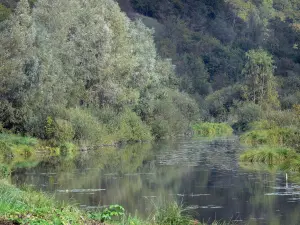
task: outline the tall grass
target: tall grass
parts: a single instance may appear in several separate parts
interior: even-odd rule
[[[293,150],[288,148],[280,147],[274,148],[266,146],[256,149],[252,149],[245,152],[240,156],[240,160],[246,162],[259,162],[269,164],[278,164],[283,163],[296,157],[297,157],[297,153]]]
[[[233,131],[233,130],[228,124],[224,123],[212,123],[207,122],[203,123],[194,124],[192,127],[192,128],[196,136],[197,135],[203,137],[213,137],[224,136],[228,136],[232,135]]]
[[[25,136],[16,135],[5,133],[0,133],[0,141],[4,141],[9,145],[19,145],[34,146],[38,144],[38,140],[36,138]]]
[[[264,146],[266,147],[261,147],[257,149],[255,149],[249,150],[245,152],[240,156],[240,160],[243,162],[251,162],[251,163],[255,162],[264,163],[270,165],[274,165],[278,166],[277,169],[280,169],[284,171],[296,172],[300,173],[300,156],[295,150],[283,147],[270,147]]]
[[[0,183],[0,214],[6,218],[16,222],[20,224],[89,224],[87,220],[84,219],[84,213],[80,212],[77,208],[68,205],[60,204],[55,203],[52,197],[48,197],[41,193],[30,190],[23,191],[13,186],[2,180]]]
[[[295,127],[278,127],[278,126],[268,122],[269,121],[260,121],[252,124],[252,129],[241,136],[241,141],[246,144],[249,145],[253,146],[258,145],[281,146],[285,146],[297,149],[300,149],[300,130]]]
[[[17,224],[24,224],[33,225],[42,224],[40,225],[49,224],[76,224],[81,225],[85,224],[88,225],[105,224],[110,225],[114,224],[125,225],[197,225],[205,225],[193,219],[182,206],[175,202],[167,202],[155,206],[155,211],[153,215],[149,217],[149,219],[145,220],[138,217],[124,214],[123,216],[119,217],[119,220],[105,220],[103,224],[103,216],[101,216],[103,212],[96,212],[91,214],[80,210],[74,206],[58,203],[50,196],[29,189],[21,190],[11,185],[6,180],[0,180],[0,211],[1,219],[7,221],[11,221]],[[213,225],[228,224],[228,223],[214,222]]]
[[[160,225],[173,225],[177,224],[180,225],[184,225],[195,224],[191,216],[187,214],[187,210],[181,205],[174,201],[175,202],[169,203],[162,203],[157,206],[155,206],[155,210],[154,219],[155,224]]]

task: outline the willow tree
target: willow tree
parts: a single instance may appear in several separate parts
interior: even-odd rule
[[[271,56],[265,51],[261,49],[257,50],[251,50],[246,53],[247,61],[243,70],[243,73],[245,77],[248,90],[248,98],[255,103],[261,105],[265,104],[275,106],[279,104],[278,98],[278,94],[276,90],[276,86],[277,86],[275,78],[273,72],[274,72],[274,68],[272,56]]]
[[[24,116],[26,109],[26,97],[31,86],[33,80],[30,74],[35,73],[37,68],[36,59],[34,55],[34,41],[36,33],[34,27],[29,4],[27,0],[21,0],[18,5],[15,11],[15,15],[1,24],[0,41],[0,94],[0,119],[3,123],[5,127],[20,129],[19,125],[24,122]]]

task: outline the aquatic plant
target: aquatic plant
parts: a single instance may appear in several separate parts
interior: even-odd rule
[[[206,122],[202,123],[198,123],[193,125],[192,128],[194,132],[194,134],[200,136],[205,137],[224,136],[228,136],[232,135],[233,131],[233,130],[228,124],[224,123],[213,123]]]
[[[270,164],[277,164],[282,163],[288,160],[290,160],[296,157],[297,155],[295,151],[291,149],[283,147],[279,147],[275,148],[266,146],[256,149],[252,149],[248,150],[245,152],[240,156],[240,160],[246,162],[258,162]]]

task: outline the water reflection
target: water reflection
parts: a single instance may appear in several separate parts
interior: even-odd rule
[[[209,221],[218,220],[235,221],[239,224],[300,224],[300,186],[293,183],[286,183],[285,173],[276,173],[276,168],[268,168],[251,165],[239,165],[237,158],[242,148],[236,138],[231,139],[205,140],[180,140],[172,143],[138,144],[119,149],[109,148],[87,153],[82,153],[74,157],[55,157],[42,159],[39,163],[30,168],[16,169],[11,180],[19,186],[25,183],[47,192],[56,193],[56,197],[60,200],[77,202],[82,208],[93,209],[116,203],[123,205],[129,212],[133,213],[137,211],[143,216],[147,216],[152,210],[154,204],[161,199],[167,200],[175,198],[186,205],[200,221]]]

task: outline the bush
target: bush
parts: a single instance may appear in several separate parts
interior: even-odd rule
[[[70,123],[71,123],[74,130],[74,139],[78,141],[83,141],[87,142],[91,144],[100,144],[104,135],[106,135],[107,132],[104,126],[87,110],[82,109],[78,108],[72,108],[74,109],[69,109],[68,114]]]
[[[119,138],[123,141],[143,141],[152,140],[152,137],[150,132],[150,128],[141,121],[140,117],[138,117],[135,113],[128,109],[127,109],[120,115],[119,132]]]
[[[222,123],[209,123],[207,122],[203,123],[194,124],[192,127],[192,128],[195,134],[202,137],[207,137],[224,136],[228,136],[232,135],[233,131],[233,130],[228,124]]]
[[[9,177],[11,173],[11,172],[10,168],[6,165],[2,164],[0,164],[0,179],[4,179]]]
[[[241,105],[238,105],[235,110],[236,116],[237,114],[238,121],[233,125],[235,129],[240,131],[244,131],[250,129],[249,124],[261,118],[263,113],[261,107],[258,105],[252,102],[248,102]]]
[[[55,139],[61,142],[68,142],[72,141],[75,135],[75,132],[72,125],[69,121],[60,119],[56,119],[55,122],[56,122],[56,126],[54,135]]]
[[[166,120],[162,118],[156,118],[155,120],[151,122],[151,131],[153,135],[154,135],[156,139],[161,139],[165,137],[166,137],[172,133],[170,126],[167,120]]]
[[[0,22],[1,22],[7,19],[11,13],[11,10],[10,9],[5,7],[4,5],[0,3]]]

